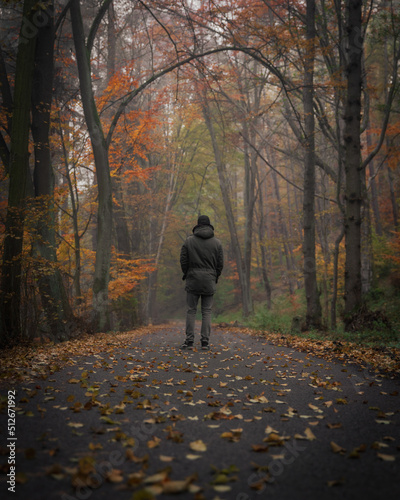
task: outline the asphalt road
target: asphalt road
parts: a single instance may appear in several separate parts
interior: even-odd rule
[[[37,380],[7,389],[15,391],[17,441],[7,440],[7,407],[4,403],[1,413],[1,468],[0,497],[35,500],[139,499],[160,498],[242,500],[255,499],[300,500],[329,499],[400,499],[400,382],[350,364],[335,363],[281,346],[270,345],[265,339],[233,329],[216,330],[211,338],[212,349],[207,352],[195,346],[194,351],[179,351],[183,328],[172,326],[130,340],[125,347],[73,357],[73,364],[56,372],[46,380]],[[9,491],[10,470],[7,463],[11,456],[15,461],[17,477],[15,492]],[[7,445],[14,442],[16,455]]]

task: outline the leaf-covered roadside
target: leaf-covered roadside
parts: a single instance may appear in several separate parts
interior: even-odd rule
[[[120,347],[126,347],[127,343],[145,334],[154,333],[159,327],[146,327],[127,332],[109,333],[101,333],[96,335],[84,334],[80,337],[72,340],[56,344],[52,342],[43,344],[19,345],[3,351],[0,360],[0,384],[24,382],[38,378],[45,378],[64,366],[77,364],[74,356],[94,354],[100,352],[108,352]]]
[[[378,372],[389,374],[400,374],[400,350],[393,347],[382,348],[380,347],[368,347],[352,342],[329,340],[316,340],[295,335],[286,336],[279,333],[275,333],[262,331],[256,331],[245,328],[240,328],[237,332],[257,335],[267,340],[273,345],[293,348],[299,351],[308,353],[315,356],[321,357],[328,361],[339,361],[343,363],[354,363],[358,364],[363,368],[371,367]]]
[[[96,354],[94,353],[112,351],[118,347],[123,348],[131,341],[144,335],[151,335],[163,329],[166,325],[159,325],[140,328],[128,332],[104,333],[93,335],[85,334],[76,339],[57,344],[51,343],[40,345],[22,345],[3,351],[0,361],[0,385],[7,383],[16,383],[39,378],[45,378],[64,366],[75,364],[74,356]],[[289,347],[329,360],[337,360],[343,363],[355,363],[366,369],[368,365],[381,374],[394,375],[400,373],[400,350],[395,348],[381,348],[361,346],[355,343],[329,340],[314,340],[293,335],[289,336],[284,336],[278,333],[251,330],[246,328],[233,328],[237,333],[260,336],[264,338],[273,345]],[[225,327],[220,329],[226,331]]]

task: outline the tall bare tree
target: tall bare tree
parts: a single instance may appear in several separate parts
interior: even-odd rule
[[[304,123],[305,142],[304,171],[303,222],[303,251],[304,281],[307,307],[306,316],[306,327],[320,328],[321,324],[321,317],[322,313],[317,282],[317,272],[315,248],[315,131],[314,104],[314,69],[316,34],[315,23],[315,0],[306,0],[306,43],[304,63],[304,87],[303,91]]]
[[[72,28],[76,53],[82,102],[85,117],[92,145],[98,189],[97,240],[96,257],[93,288],[93,325],[96,330],[105,330],[109,327],[108,304],[108,288],[110,272],[111,252],[111,243],[110,232],[112,225],[112,192],[108,153],[108,149],[94,97],[91,75],[90,53],[97,27],[101,19],[107,12],[111,0],[104,1],[93,24],[86,42],[85,37],[81,9],[79,0],[71,0],[70,7]]]

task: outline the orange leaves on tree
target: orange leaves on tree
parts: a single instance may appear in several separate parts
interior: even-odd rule
[[[125,259],[118,256],[114,249],[111,270],[111,277],[109,287],[109,295],[111,300],[117,300],[118,298],[128,294],[137,286],[140,281],[148,277],[149,273],[153,272],[155,269],[153,262],[149,259]]]

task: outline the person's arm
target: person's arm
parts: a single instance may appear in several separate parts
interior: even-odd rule
[[[188,252],[188,250],[186,244],[184,244],[181,249],[180,258],[180,263],[183,274],[182,280],[185,280],[186,278],[187,273],[189,265]]]
[[[217,274],[217,278],[216,280],[218,283],[218,279],[222,272],[224,264],[224,260],[223,251],[222,245],[219,245],[217,259],[217,266],[216,270]]]

